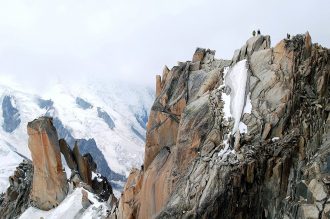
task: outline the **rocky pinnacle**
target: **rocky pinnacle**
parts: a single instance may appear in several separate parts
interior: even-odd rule
[[[44,210],[49,210],[57,206],[66,196],[68,192],[68,185],[65,173],[62,166],[60,150],[58,138],[56,130],[52,123],[52,119],[48,117],[41,117],[28,123],[27,127],[28,135],[29,135],[28,146],[31,152],[34,169],[32,188],[30,196],[33,205],[38,208]]]

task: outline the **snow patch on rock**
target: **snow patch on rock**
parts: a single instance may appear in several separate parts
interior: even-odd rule
[[[238,130],[243,111],[245,107],[246,99],[246,89],[248,80],[248,76],[247,61],[245,58],[244,60],[240,61],[237,63],[226,73],[225,78],[225,85],[229,87],[231,92],[230,93],[230,100],[231,98],[230,107],[230,111],[234,119],[234,126],[232,132],[233,133],[234,133]]]
[[[69,219],[80,218],[84,219],[85,218],[101,218],[106,216],[106,212],[107,208],[105,202],[99,202],[95,196],[94,198],[94,194],[87,191],[82,188],[77,188],[70,194],[55,208],[48,211],[44,211],[33,207],[29,207],[20,217],[20,219],[43,218],[51,219],[64,218]],[[86,209],[84,209],[81,202],[82,198],[82,189],[88,193],[88,198],[92,204]]]
[[[223,110],[225,119],[234,118],[234,126],[232,130],[225,138],[224,143],[225,147],[220,151],[218,155],[224,159],[230,152],[235,154],[234,150],[228,150],[229,148],[228,140],[230,136],[238,131],[241,133],[247,133],[247,126],[241,120],[243,113],[251,113],[252,107],[250,96],[250,92],[247,96],[247,86],[248,82],[249,74],[247,67],[247,60],[245,59],[235,64],[232,68],[225,66],[223,74],[224,82],[220,85],[218,89],[223,90],[222,97],[222,101],[224,102],[224,106]]]
[[[246,98],[246,102],[243,110],[243,114],[246,113],[247,113],[251,114],[252,110],[251,97],[250,99],[251,93],[249,92]]]

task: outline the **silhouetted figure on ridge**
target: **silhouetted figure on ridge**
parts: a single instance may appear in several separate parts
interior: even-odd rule
[[[256,31],[254,30],[253,29],[252,35],[255,36],[256,35]]]
[[[261,33],[259,28],[257,31],[257,35],[260,35]]]
[[[287,39],[291,39],[289,38],[291,37],[289,33],[287,33]]]

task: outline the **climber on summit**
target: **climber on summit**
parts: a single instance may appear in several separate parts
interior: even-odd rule
[[[287,33],[287,39],[291,39],[289,38],[291,37],[289,33]]]
[[[253,29],[252,35],[255,36],[256,35],[256,31],[254,30]]]
[[[260,35],[261,33],[259,28],[257,31],[257,35]]]

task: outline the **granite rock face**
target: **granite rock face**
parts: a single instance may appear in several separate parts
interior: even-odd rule
[[[30,201],[30,197],[29,197],[32,186],[33,169],[32,162],[28,160],[24,160],[16,169],[13,175],[9,179],[10,185],[6,192],[0,196],[0,212],[1,218],[5,219],[9,219],[18,218],[29,206]]]
[[[73,156],[76,162],[78,171],[81,178],[83,182],[84,182],[88,185],[91,185],[92,177],[91,167],[89,165],[87,158],[86,158],[80,154],[79,148],[77,142],[76,143],[73,149]]]
[[[165,68],[162,76],[156,77],[157,95],[148,120],[144,164],[141,170],[134,169],[129,176],[122,195],[117,206],[108,218],[329,218],[330,156],[330,106],[329,85],[330,65],[329,60],[330,50],[312,42],[310,35],[306,33],[279,42],[275,47],[270,48],[270,37],[260,35],[250,38],[243,47],[236,51],[232,60],[214,59],[215,51],[198,48],[191,61],[179,63],[170,70]],[[251,112],[244,112],[240,120],[247,126],[247,132],[230,133],[234,124],[232,119],[225,118],[224,108],[225,104],[224,91],[224,67],[233,67],[237,62],[246,59],[249,73],[248,99],[251,103]]]
[[[63,166],[62,166],[59,142],[56,130],[52,122],[52,118],[48,117],[41,117],[28,123],[27,127],[29,138],[28,144],[31,154],[33,162],[34,170],[31,197],[32,204],[42,210],[49,210],[57,206],[66,196],[68,192],[68,184]]]

